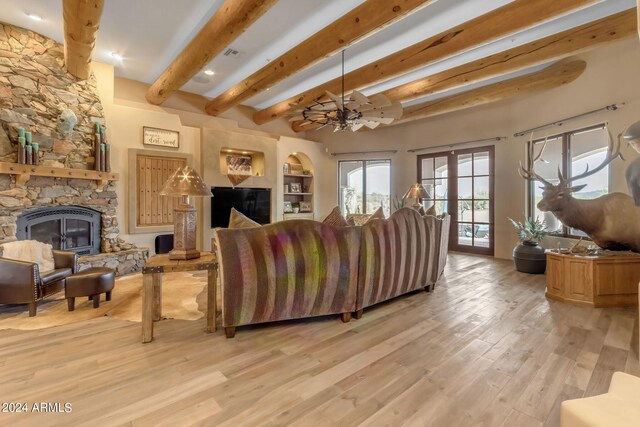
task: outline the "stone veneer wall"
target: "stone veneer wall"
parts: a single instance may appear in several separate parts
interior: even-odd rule
[[[94,267],[104,267],[114,269],[116,275],[120,276],[140,271],[148,259],[149,253],[148,249],[131,249],[122,251],[115,254],[100,254],[83,256],[79,257],[79,270],[83,270]]]
[[[63,46],[55,41],[30,31],[0,22],[0,161],[13,162],[17,161],[17,127],[23,127],[33,132],[33,141],[40,144],[41,164],[60,168],[92,169],[94,163],[93,148],[95,121],[104,124],[104,116],[94,76],[84,82],[67,73],[63,67]],[[94,209],[102,213],[102,253],[126,251],[136,246],[119,239],[119,225],[115,215],[118,202],[113,181],[99,191],[96,181],[32,176],[23,187],[16,185],[14,179],[8,175],[0,175],[0,242],[16,240],[16,217],[28,209],[51,206],[78,205]],[[57,118],[66,107],[74,112],[79,120],[71,137],[67,139],[57,132]]]

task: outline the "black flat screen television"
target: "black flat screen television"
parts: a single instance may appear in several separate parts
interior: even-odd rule
[[[211,228],[222,227],[228,227],[231,209],[234,208],[249,218],[261,224],[266,224],[270,223],[271,217],[271,189],[257,188],[212,187],[211,208]]]

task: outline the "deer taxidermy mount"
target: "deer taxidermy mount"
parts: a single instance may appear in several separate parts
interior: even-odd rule
[[[603,162],[592,170],[587,169],[581,174],[566,179],[558,167],[558,183],[554,184],[545,179],[535,172],[535,165],[542,157],[546,144],[546,140],[539,153],[535,156],[535,145],[530,141],[526,168],[520,163],[519,175],[528,180],[534,180],[544,184],[540,187],[543,191],[542,199],[537,206],[540,211],[553,213],[565,226],[583,231],[599,246],[604,249],[615,250],[631,250],[635,252],[640,252],[640,207],[636,206],[632,197],[626,194],[617,192],[604,195],[594,199],[586,200],[574,198],[572,194],[583,189],[586,185],[571,186],[573,182],[587,177],[596,173],[604,168],[617,158],[624,160],[620,152],[620,137],[615,142],[609,130],[609,142],[606,156]]]

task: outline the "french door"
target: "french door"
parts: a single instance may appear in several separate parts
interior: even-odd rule
[[[427,208],[434,204],[438,213],[447,212],[452,216],[449,246],[451,250],[489,255],[493,256],[494,252],[494,146],[484,147],[428,154],[418,156],[418,182],[422,183],[432,197],[427,203]]]

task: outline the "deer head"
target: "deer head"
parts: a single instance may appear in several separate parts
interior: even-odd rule
[[[587,184],[572,186],[572,183],[597,173],[618,157],[623,158],[620,152],[620,137],[616,145],[609,130],[609,140],[607,153],[603,162],[591,171],[588,166],[582,174],[576,175],[569,178],[564,177],[559,166],[558,169],[558,184],[554,184],[546,180],[535,172],[535,163],[540,160],[546,147],[547,142],[546,138],[539,153],[535,156],[535,148],[533,142],[530,140],[527,162],[526,168],[520,162],[519,175],[528,180],[535,180],[544,184],[540,188],[543,190],[542,199],[537,206],[541,211],[545,212],[549,211],[555,214],[561,214],[571,203],[574,200],[571,194],[582,190]]]

